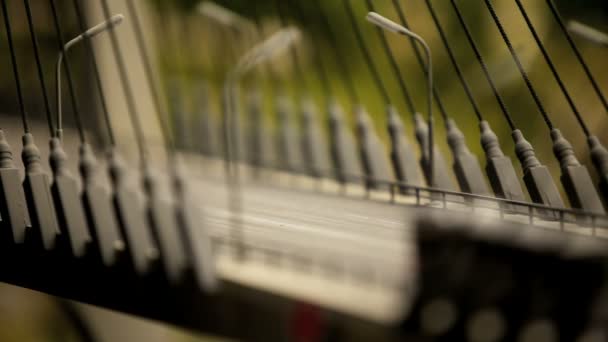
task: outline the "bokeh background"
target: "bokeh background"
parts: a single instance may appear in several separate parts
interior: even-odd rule
[[[145,30],[146,42],[154,62],[156,79],[168,110],[168,120],[181,149],[196,151],[204,150],[197,129],[200,115],[207,114],[219,119],[221,111],[219,95],[226,74],[234,65],[236,57],[246,51],[259,38],[253,30],[241,35],[196,12],[197,1],[135,0]],[[244,89],[261,88],[268,122],[274,122],[273,104],[277,94],[286,93],[295,100],[306,89],[310,90],[320,109],[326,100],[313,56],[318,52],[329,73],[332,91],[346,111],[352,125],[352,106],[339,73],[343,64],[353,79],[360,102],[368,109],[381,136],[386,139],[383,100],[374,84],[357,43],[342,0],[321,0],[321,10],[310,0],[217,0],[220,4],[261,25],[266,36],[278,29],[277,3],[281,3],[289,22],[302,30],[305,39],[296,47],[304,69],[305,85],[295,77],[289,55],[275,58],[271,64],[260,68],[243,81]],[[550,167],[556,180],[560,173],[551,149],[549,133],[483,1],[459,1],[459,5],[516,124],[533,144],[541,161]],[[500,18],[543,104],[556,125],[574,145],[578,158],[587,165],[595,178],[584,136],[513,0],[493,2]],[[608,145],[608,116],[543,0],[521,0],[591,131]],[[471,106],[449,60],[423,0],[401,0],[411,28],[427,40],[433,52],[436,86],[448,114],[455,119],[465,134],[469,147],[482,159],[478,125]],[[69,324],[61,324],[59,309],[33,293],[13,297],[14,288],[0,288],[0,310],[0,341],[52,340],[65,341],[70,332]],[[486,118],[499,136],[504,151],[515,161],[510,131],[448,1],[433,0],[434,5],[461,67]],[[118,28],[121,46],[128,62],[128,73],[149,144],[160,148],[163,143],[136,44],[132,24],[123,0],[111,0],[112,13],[124,13],[127,21]],[[35,124],[44,127],[44,109],[22,0],[6,0],[12,20],[20,71],[24,84],[27,110]],[[101,63],[104,88],[110,103],[110,111],[120,147],[127,154],[135,155],[133,135],[107,34],[95,38],[96,53]],[[107,134],[103,128],[98,96],[94,86],[90,65],[82,48],[75,48],[69,59],[76,76],[78,100],[88,132],[100,149],[107,145]],[[406,130],[413,142],[412,117],[378,38],[375,28],[365,21],[365,0],[351,0],[360,26],[392,100],[408,126]],[[388,34],[389,43],[398,60],[401,72],[418,110],[424,111],[426,100],[424,74],[407,40],[400,36]],[[44,64],[47,87],[54,94],[54,65],[58,51],[48,0],[32,1],[35,24]],[[18,129],[18,106],[10,65],[6,35],[3,27],[0,36],[0,127]],[[555,0],[556,4],[564,20],[577,20],[608,33],[608,3],[602,0],[569,1]],[[604,93],[608,93],[608,49],[575,37],[577,44]],[[79,34],[72,0],[56,0],[66,37]],[[98,1],[82,1],[91,24],[104,20]],[[392,19],[397,19],[391,0],[373,0],[377,11]],[[327,37],[321,18],[320,10],[330,17],[333,32],[338,35],[338,44],[333,44]],[[447,158],[449,152],[439,113],[435,107],[438,126],[438,143]],[[21,326],[25,308],[36,307],[38,301],[40,314],[27,314],[28,326]],[[67,126],[74,125],[66,90],[64,96]],[[168,334],[164,340],[184,341],[193,338]],[[333,50],[338,48],[346,59],[337,61]],[[278,78],[278,87],[273,86],[269,72]],[[48,140],[42,129],[39,142]],[[28,328],[32,324],[42,327],[38,330]]]

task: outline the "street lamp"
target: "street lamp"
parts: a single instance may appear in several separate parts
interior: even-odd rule
[[[227,74],[223,88],[224,114],[223,118],[224,122],[223,132],[225,145],[225,156],[226,178],[228,187],[229,201],[232,207],[233,225],[231,232],[232,237],[237,244],[237,256],[242,257],[243,250],[241,237],[242,235],[242,221],[239,217],[242,206],[242,199],[239,192],[239,187],[238,164],[233,168],[230,166],[233,159],[232,129],[236,127],[234,122],[236,109],[234,109],[237,96],[239,78],[261,63],[265,62],[286,49],[297,41],[300,37],[300,33],[298,29],[291,27],[287,27],[276,32],[267,39],[253,47],[239,59],[235,67]]]
[[[569,32],[573,33],[591,42],[604,47],[608,47],[608,34],[589,26],[574,20],[568,22],[567,28]]]
[[[249,71],[258,65],[272,58],[285,50],[300,39],[300,33],[298,29],[294,27],[288,27],[278,31],[267,39],[252,48],[239,59],[236,65],[227,75],[223,89],[225,110],[224,121],[224,136],[226,147],[226,161],[231,162],[234,151],[232,149],[232,144],[230,128],[234,123],[234,115],[236,111],[235,104],[238,89],[237,85],[240,78]]]
[[[214,20],[218,23],[224,26],[231,27],[240,31],[244,30],[245,27],[252,29],[255,27],[254,23],[242,16],[237,13],[210,1],[202,1],[197,7],[197,11],[202,15],[209,18]]]
[[[427,172],[429,180],[429,186],[432,187],[434,186],[433,170],[434,166],[434,145],[433,130],[432,101],[433,80],[432,61],[432,57],[430,49],[425,40],[417,34],[408,29],[407,28],[392,21],[375,12],[369,12],[366,17],[368,21],[379,27],[397,34],[405,35],[410,37],[417,41],[424,49],[427,61],[427,83],[428,87],[427,94],[428,116],[428,126],[429,132],[428,137],[429,141],[428,145],[429,163]]]
[[[62,111],[61,88],[61,72],[64,56],[72,47],[86,39],[89,39],[105,31],[113,28],[119,25],[123,22],[124,18],[123,14],[116,14],[109,19],[87,30],[66,43],[63,48],[59,53],[56,66],[56,94],[57,116],[57,135],[60,139],[62,135]]]

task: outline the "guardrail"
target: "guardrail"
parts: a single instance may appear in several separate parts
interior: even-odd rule
[[[333,171],[322,171],[313,173],[302,170],[286,169],[276,165],[253,165],[245,163],[246,165],[259,169],[266,169],[284,172],[319,180],[332,180],[345,187],[349,184],[356,184],[363,185],[365,189],[365,197],[370,198],[371,191],[387,191],[389,195],[389,203],[396,203],[397,194],[415,197],[415,206],[422,206],[431,203],[440,203],[442,209],[450,210],[449,204],[459,204],[461,209],[463,205],[470,207],[473,212],[477,209],[486,209],[497,210],[500,218],[505,220],[505,215],[510,214],[527,215],[529,225],[534,225],[536,220],[555,221],[559,224],[560,230],[564,231],[566,224],[570,223],[585,227],[591,228],[593,236],[597,236],[597,228],[608,228],[608,215],[590,212],[578,209],[553,207],[542,204],[489,196],[409,184],[394,180],[376,179],[366,175],[342,174],[338,175]],[[485,203],[492,203],[492,205],[482,205]],[[423,200],[429,200],[429,203],[424,203]]]

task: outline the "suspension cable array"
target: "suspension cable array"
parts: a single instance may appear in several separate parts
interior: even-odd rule
[[[522,77],[529,92],[532,96],[537,107],[543,119],[550,130],[554,128],[553,124],[546,111],[539,97],[530,80],[528,75],[523,66],[521,61],[511,43],[500,20],[497,15],[492,4],[491,0],[484,0],[490,14],[499,31],[501,36],[511,55]]]
[[[85,38],[84,42],[87,58],[90,62],[92,67],[95,83],[99,97],[100,104],[102,111],[110,146],[115,147],[115,135],[111,124],[111,120],[105,91],[103,88],[100,69],[93,48],[93,46],[89,38]],[[81,5],[78,0],[73,0],[73,6],[76,14],[76,18],[78,23],[80,32],[85,32],[89,26],[83,12]]]
[[[350,175],[361,175],[363,172],[353,135],[346,122],[343,108],[337,100],[328,76],[329,72],[328,66],[321,56],[319,45],[319,40],[311,39],[314,46],[311,47],[313,56],[313,62],[321,83],[324,97],[326,102],[327,117],[327,121],[330,134],[330,153],[334,168],[341,182],[346,183]],[[298,1],[291,1],[292,7],[297,17],[305,28],[312,28],[311,19],[306,14]]]
[[[408,21],[405,15],[402,4],[397,0],[392,0],[393,6],[395,9],[399,19],[401,23],[404,27],[409,27]],[[421,52],[419,47],[412,38],[410,40],[411,46],[414,51],[417,61],[423,70],[425,69],[424,64],[425,64],[424,59]],[[435,100],[441,114],[445,121],[447,122],[447,113],[442,101],[440,99],[435,88],[433,88],[433,96]]]
[[[346,64],[347,60],[338,46],[338,42],[335,34],[332,29],[329,18],[320,1],[316,1],[315,6],[319,13],[323,28],[323,32],[328,38],[341,78],[349,99],[353,105],[353,110],[355,113],[359,155],[363,173],[371,179],[391,179],[392,175],[390,163],[386,157],[385,150],[373,126],[372,121],[365,107],[359,98],[351,72]],[[368,180],[365,184],[367,188],[378,188],[378,184]],[[381,94],[385,90],[382,84],[376,84]],[[369,64],[371,73],[375,75],[375,66]],[[351,158],[351,163],[356,162],[355,158]],[[333,124],[335,132],[335,126],[339,123],[335,122]],[[350,147],[351,151],[358,148]],[[362,172],[356,168],[356,172]]]
[[[53,126],[50,102],[48,96],[46,84],[41,60],[40,51],[36,30],[33,21],[31,8],[29,0],[24,0],[24,4],[26,12],[27,22],[30,35],[31,42],[33,47],[36,66],[38,76],[38,80],[40,83],[40,87],[43,98],[43,102],[49,128],[50,135],[53,136],[55,132]]]
[[[6,0],[2,0],[2,6],[3,16],[7,38],[9,46],[9,51],[11,58],[11,63],[15,85],[22,121],[23,129],[25,133],[29,133],[30,131],[27,112],[25,108],[22,90],[21,80],[18,67],[14,44],[12,36],[13,35]]]
[[[84,132],[84,128],[82,123],[80,110],[77,101],[77,95],[75,89],[74,81],[70,64],[64,45],[63,31],[61,22],[58,15],[55,0],[51,0],[50,2],[53,21],[57,38],[58,47],[62,54],[65,61],[65,67],[71,102],[74,113],[74,117],[79,136],[82,143],[86,143],[86,136]],[[59,137],[61,136],[62,123],[61,112],[61,108],[58,107],[61,101],[57,101],[57,128],[56,132]],[[60,88],[60,81],[58,76],[57,92]]]
[[[469,43],[475,55],[477,60],[480,65],[487,80],[497,101],[506,120],[512,131],[516,129],[514,122],[508,109],[502,97],[498,91],[497,87],[494,81],[489,72],[487,65],[478,48],[473,38],[470,30],[465,22],[463,17],[456,3],[456,0],[450,0],[459,22],[463,29]]]
[[[601,201],[592,184],[593,183],[587,169],[578,162],[571,145],[563,136],[561,132],[555,128],[549,116],[520,61],[490,0],[485,0],[486,5],[491,15],[494,22],[498,28],[501,36],[508,48],[513,59],[547,126],[551,132],[551,137],[553,141],[553,150],[560,163],[562,170],[562,175],[561,179],[572,206],[592,211],[604,212]],[[539,187],[535,189],[532,185],[532,177],[528,177],[529,189],[533,198],[555,205],[562,205],[556,186],[548,186],[543,189]],[[534,183],[538,186],[541,180],[537,178]],[[553,75],[560,84],[559,78],[555,72]],[[522,154],[524,149],[520,147],[518,152]],[[543,199],[543,193],[548,195]],[[543,177],[546,183],[547,178]],[[528,174],[533,175],[533,171]],[[548,175],[548,171],[543,173]],[[547,60],[550,67],[551,63]],[[546,54],[542,55],[547,58]]]
[[[139,113],[136,104],[131,85],[128,79],[128,73],[116,32],[112,29],[110,29],[109,33],[115,62],[118,68],[118,72],[122,89],[124,94],[127,106],[127,112],[129,116],[132,127],[133,127],[136,139],[135,139],[141,160],[141,164],[143,168],[146,168],[148,153],[146,146],[142,125],[141,125]],[[106,20],[110,20],[111,14],[107,0],[103,0],[101,1],[104,16]]]

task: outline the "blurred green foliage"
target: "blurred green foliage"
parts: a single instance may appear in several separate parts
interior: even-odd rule
[[[384,116],[385,107],[369,73],[347,17],[342,0],[321,0],[322,9],[332,20],[332,29],[338,36],[338,44],[334,47],[327,39],[315,1],[297,0],[304,14],[298,14],[292,0],[223,1],[217,3],[250,19],[260,17],[268,33],[278,28],[276,3],[282,3],[291,23],[297,25],[305,32],[305,39],[297,49],[304,66],[306,87],[302,87],[294,76],[289,56],[281,57],[271,63],[278,68],[282,89],[292,90],[294,96],[306,89],[312,89],[322,114],[326,95],[321,90],[318,70],[314,62],[315,50],[320,52],[322,63],[329,72],[333,91],[349,114],[353,108],[344,89],[338,63],[344,64],[354,79],[359,99],[372,115],[381,134],[386,139]],[[179,74],[191,85],[204,79],[218,90],[225,74],[234,63],[236,55],[243,53],[252,42],[238,38],[230,31],[195,13],[196,1],[173,1],[171,7],[167,1],[153,0],[160,17],[173,13],[173,30],[164,29],[172,25],[157,25],[163,29],[156,32],[164,40],[173,40],[178,50],[180,45],[189,47],[174,54],[162,48],[160,54],[165,76]],[[535,105],[485,6],[482,1],[458,1],[459,5],[505,101],[518,126],[534,144],[541,159],[558,173],[547,130]],[[575,145],[581,160],[589,164],[587,149],[583,136],[513,1],[495,1],[497,11],[544,104],[553,119]],[[448,58],[423,0],[403,0],[410,27],[428,40],[433,50],[436,86],[448,114],[455,119],[465,133],[469,147],[481,156],[477,123],[471,106]],[[544,1],[523,0],[524,4],[579,108],[600,137],[607,143],[603,129],[607,124],[606,115],[552,17]],[[484,115],[499,135],[505,151],[515,160],[509,129],[505,121],[448,1],[432,1],[445,31]],[[410,125],[411,117],[392,71],[381,47],[375,28],[365,21],[366,8],[364,0],[352,0],[358,22],[393,101],[401,113],[406,124]],[[388,34],[389,42],[398,59],[401,72],[414,99],[418,111],[424,110],[425,97],[424,74],[405,38]],[[556,3],[565,19],[574,18],[592,24],[606,18],[607,4],[602,1],[573,2],[561,0]],[[607,56],[605,51],[583,41],[577,42],[600,83],[606,84],[608,79],[603,66]],[[252,77],[244,82],[245,87],[264,86],[267,114],[273,119],[273,97],[276,93],[269,81],[266,68],[260,68],[262,82],[252,83]],[[394,20],[398,18],[390,0],[373,0],[377,11]],[[444,153],[449,154],[439,113],[436,108],[436,117],[439,124],[438,142]],[[347,60],[337,61],[332,49],[340,49]],[[221,111],[220,104],[215,101],[215,112]]]
[[[321,23],[316,0],[216,0],[219,4],[248,18],[261,21],[266,35],[278,29],[277,4],[282,4],[290,23],[301,28],[305,38],[297,48],[304,70],[306,87],[295,77],[289,56],[276,58],[271,64],[280,83],[277,90],[270,80],[267,67],[260,68],[244,81],[245,87],[260,86],[264,91],[266,112],[269,118],[275,118],[273,103],[278,90],[286,91],[295,101],[305,88],[311,90],[322,115],[327,94],[322,94],[317,67],[313,61],[317,51],[331,79],[331,90],[349,114],[353,105],[346,95],[338,64],[344,65],[354,79],[359,100],[373,116],[379,132],[386,138],[384,115],[385,107],[365,64],[341,0],[320,0],[323,10],[332,20],[332,30],[338,35],[338,44],[331,44]],[[227,70],[233,66],[237,55],[241,54],[258,39],[253,32],[240,39],[233,31],[219,26],[197,14],[195,0],[141,0],[151,5],[150,29],[145,32],[155,45],[165,91],[177,88],[178,96],[167,96],[174,105],[176,97],[182,100],[192,122],[199,112],[201,82],[207,82],[212,88],[211,105],[217,116],[221,111],[218,93]],[[543,161],[557,172],[547,131],[535,106],[482,1],[459,0],[459,4],[505,100],[517,124],[534,144]],[[532,39],[513,1],[494,1],[497,11],[550,115],[577,149],[578,157],[589,165],[588,155],[584,137]],[[606,114],[549,12],[544,0],[522,0],[584,117],[597,135],[608,145]],[[428,40],[433,50],[436,86],[449,115],[456,120],[466,135],[469,146],[481,156],[477,123],[470,104],[439,39],[423,0],[401,0],[412,28]],[[501,138],[504,150],[514,158],[510,132],[448,1],[433,0],[434,5],[462,68],[486,119],[490,122]],[[349,0],[354,4],[357,20],[394,103],[408,126],[407,130],[412,140],[411,117],[390,66],[379,42],[375,28],[365,21],[365,0]],[[22,74],[28,97],[28,107],[34,117],[43,117],[28,33],[24,26],[22,1],[12,0],[10,4],[11,13],[15,16],[15,35]],[[398,59],[400,69],[418,110],[425,110],[424,74],[405,38],[388,34],[389,43]],[[565,19],[574,18],[608,31],[608,3],[602,0],[573,1],[555,0]],[[52,61],[56,53],[56,43],[45,2],[36,2],[34,14],[45,61]],[[608,51],[578,39],[577,43],[602,86],[608,83],[605,65]],[[82,49],[78,49],[71,59],[81,83],[93,94],[91,78]],[[0,104],[8,111],[16,111],[13,81],[6,73],[0,84]],[[69,35],[78,32],[70,0],[56,0],[62,8],[61,16]],[[390,0],[373,0],[377,11],[393,19],[398,19]],[[439,112],[435,111],[439,127],[439,146],[447,153]],[[0,63],[9,66],[8,54],[5,48],[0,55]],[[45,63],[48,81],[52,79],[52,62]],[[346,59],[337,62],[333,49],[339,49]],[[86,106],[92,106],[93,97],[82,98]],[[303,15],[297,14],[294,1],[303,9]],[[0,45],[6,46],[6,39],[4,33],[0,37]],[[128,17],[121,30],[130,30]]]

